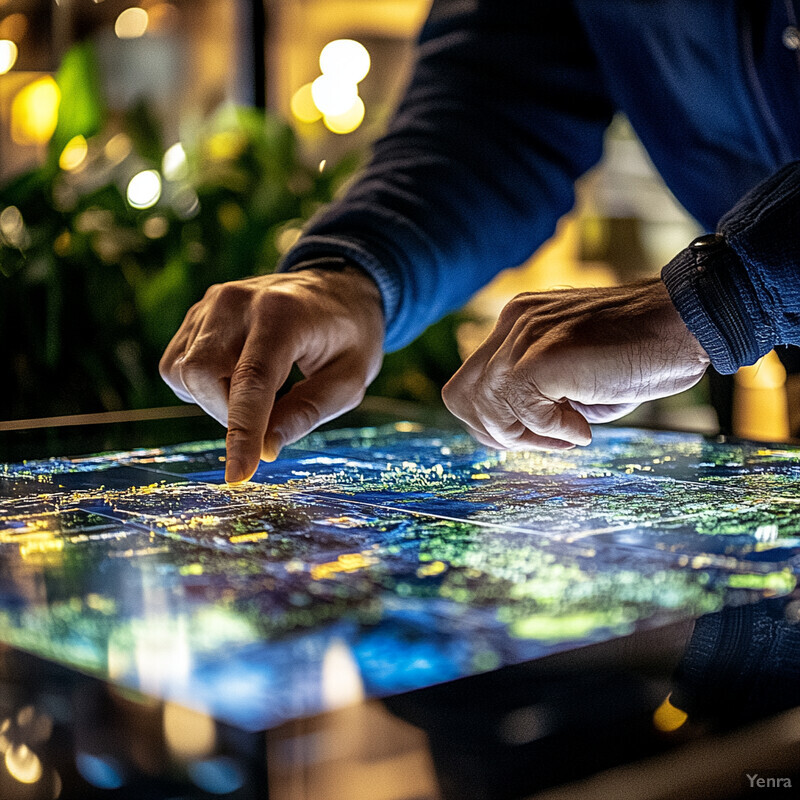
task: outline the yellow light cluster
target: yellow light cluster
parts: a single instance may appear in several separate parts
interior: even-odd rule
[[[296,119],[305,123],[313,123],[321,119],[327,128],[336,134],[347,134],[357,129],[365,117],[365,106],[358,93],[358,85],[368,73],[371,63],[368,51],[361,43],[350,39],[339,39],[329,43],[323,48],[319,60],[321,75],[312,82],[304,85],[297,90],[291,100],[291,110]]]
[[[11,135],[14,142],[23,145],[44,145],[50,140],[56,128],[61,97],[59,88],[52,76],[45,76],[34,81],[19,91],[12,101],[11,110]]]
[[[336,561],[315,565],[311,570],[311,576],[313,580],[319,580],[326,579],[337,573],[351,573],[360,570],[377,562],[373,557],[361,553],[341,554]]]

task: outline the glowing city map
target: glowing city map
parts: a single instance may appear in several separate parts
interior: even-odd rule
[[[498,453],[481,447],[465,435],[402,422],[393,425],[315,433],[262,467],[247,485],[225,486],[223,442],[203,442],[164,448],[0,466],[0,641],[159,698],[180,702],[252,731],[370,697],[386,696],[599,642],[794,589],[800,554],[800,448],[705,440],[702,436],[598,427],[593,445],[564,452]]]

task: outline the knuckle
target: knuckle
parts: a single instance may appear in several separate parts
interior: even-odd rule
[[[301,298],[289,288],[283,288],[271,287],[269,291],[262,292],[258,300],[259,311],[286,322],[290,322],[300,316],[304,310],[304,304]]]
[[[238,282],[227,282],[229,283],[213,284],[206,292],[205,299],[211,302],[215,305],[225,308],[235,308],[247,301],[252,291]]]
[[[444,385],[441,391],[443,401],[448,408],[452,410],[458,403],[457,392],[452,380]]]
[[[317,425],[322,415],[320,409],[314,401],[306,397],[298,400],[293,409],[294,423],[293,427],[299,430],[309,430]]]
[[[231,379],[231,389],[240,392],[245,392],[254,390],[263,391],[265,383],[265,367],[261,362],[251,359],[241,360],[237,364]]]
[[[204,294],[204,298],[209,299],[216,297],[220,292],[224,284],[216,283],[209,286],[206,290]]]
[[[208,360],[195,350],[193,350],[186,354],[186,355],[180,363],[179,368],[181,376],[190,378],[202,376],[208,372]]]
[[[158,366],[159,374],[163,380],[169,383],[172,376],[172,372],[174,364],[174,360],[166,351],[161,357]]]
[[[515,319],[530,307],[531,301],[535,296],[533,293],[521,293],[512,298],[503,308],[500,316],[502,320]]]

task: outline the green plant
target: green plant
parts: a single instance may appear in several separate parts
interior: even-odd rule
[[[0,351],[0,365],[8,388],[0,401],[0,419],[142,407],[177,402],[157,373],[158,359],[189,308],[211,284],[272,271],[309,216],[331,199],[361,161],[358,153],[320,171],[303,162],[291,127],[275,115],[248,108],[226,107],[183,136],[180,148],[167,149],[159,125],[143,104],[121,117],[109,115],[101,95],[93,49],[84,43],[68,52],[56,77],[61,93],[58,123],[43,164],[0,187],[0,269],[7,277],[0,293],[0,322],[4,344]],[[458,363],[451,321],[404,351],[390,357],[377,385],[385,393],[413,399],[438,400],[438,387]],[[148,171],[161,177],[160,198],[146,208],[133,208],[127,195],[132,177]]]

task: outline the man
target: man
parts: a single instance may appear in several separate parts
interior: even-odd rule
[[[626,113],[664,179],[682,203],[712,234],[699,239],[670,262],[659,279],[635,286],[518,296],[505,308],[492,334],[445,387],[444,400],[481,443],[500,447],[566,447],[590,441],[589,423],[617,418],[642,401],[681,391],[698,381],[710,362],[724,374],[753,361],[776,345],[800,342],[800,165],[791,162],[800,155],[800,37],[793,0],[529,0],[442,0],[435,2],[421,38],[415,75],[386,136],[376,144],[371,164],[343,199],[314,220],[276,274],[213,287],[189,313],[161,361],[162,375],[182,399],[195,402],[228,427],[226,479],[244,481],[265,460],[321,423],[355,406],[379,368],[383,349],[399,348],[503,269],[521,263],[552,233],[557,219],[571,207],[573,181],[599,159],[603,132],[615,110]],[[273,398],[295,362],[306,377],[278,402]]]

